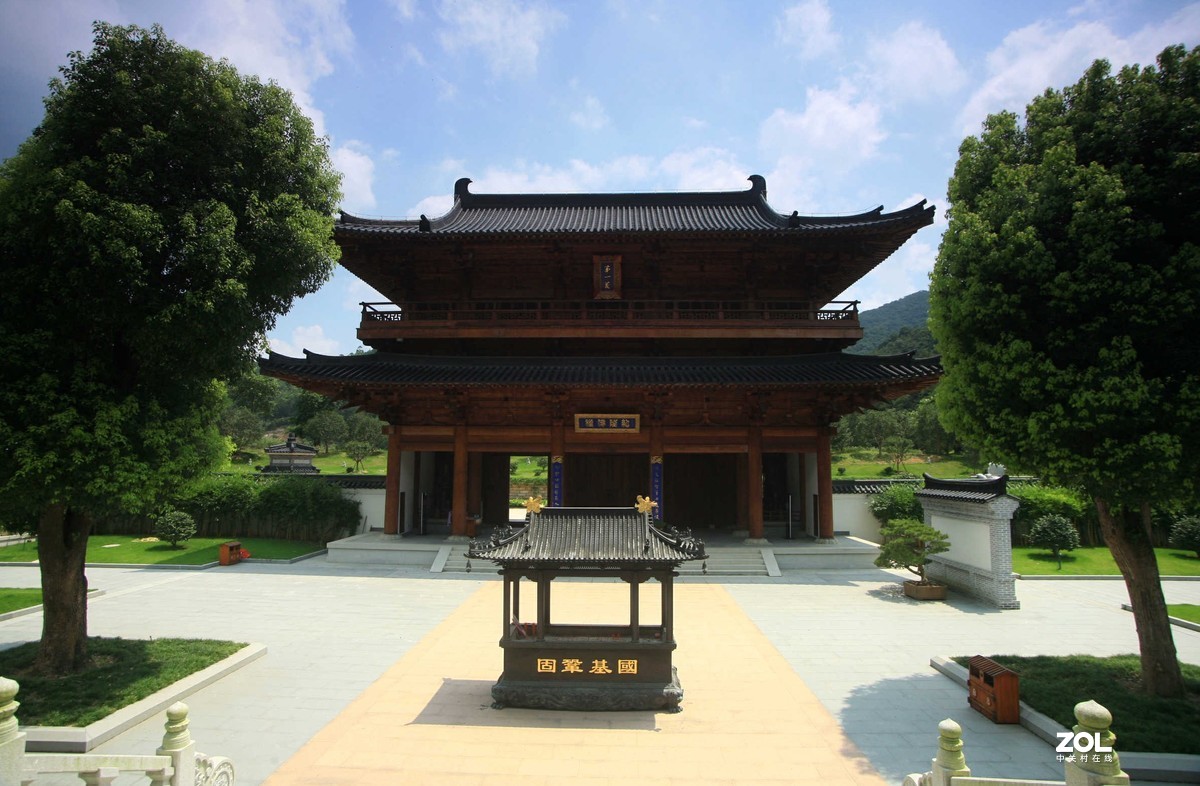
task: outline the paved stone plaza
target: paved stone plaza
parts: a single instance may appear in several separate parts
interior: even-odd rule
[[[499,581],[487,571],[464,578],[421,570],[334,566],[321,557],[291,565],[244,564],[201,571],[89,567],[90,586],[106,591],[88,604],[92,635],[209,637],[265,643],[268,655],[189,698],[192,733],[201,751],[233,758],[240,784],[379,783],[561,783],[568,774],[572,783],[757,783],[898,784],[905,773],[927,770],[936,745],[936,722],[950,715],[964,726],[967,758],[976,775],[1054,779],[1063,777],[1051,747],[1018,726],[995,726],[966,707],[965,691],[927,665],[931,655],[1113,653],[1137,651],[1132,615],[1119,609],[1126,596],[1122,581],[1019,581],[1020,611],[999,611],[956,595],[948,603],[916,603],[900,595],[900,575],[879,570],[788,573],[781,578],[682,579],[677,596],[678,667],[685,694],[682,713],[571,714],[523,710],[491,710],[488,691],[501,666],[497,625]],[[162,740],[162,718],[155,717],[100,747],[98,752],[151,753]],[[37,639],[42,617],[36,613],[0,622],[0,646]],[[581,582],[572,599],[582,614],[600,613],[608,600],[603,587]],[[1166,581],[1167,602],[1200,603],[1200,582]],[[1181,659],[1200,663],[1200,633],[1174,629]],[[37,586],[36,568],[1,566],[5,586]]]

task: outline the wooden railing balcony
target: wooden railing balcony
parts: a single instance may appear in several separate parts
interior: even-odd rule
[[[602,338],[611,337],[719,338],[787,337],[857,339],[862,335],[858,317],[858,301],[836,301],[821,307],[803,301],[649,300],[590,300],[582,301],[496,301],[432,302],[398,305],[391,303],[362,303],[362,317],[358,333],[360,339],[475,337],[481,338],[556,337]]]

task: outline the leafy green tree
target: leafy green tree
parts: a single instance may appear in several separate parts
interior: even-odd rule
[[[348,441],[343,445],[343,449],[347,457],[354,461],[353,471],[361,471],[363,461],[370,457],[381,453],[380,448],[369,442],[353,439]]]
[[[932,278],[931,321],[946,371],[937,394],[942,416],[949,430],[996,459],[1086,491],[1097,511],[1103,536],[1127,583],[1139,637],[1143,691],[1162,696],[1182,696],[1183,685],[1149,534],[1151,505],[1192,494],[1200,469],[1200,368],[1194,344],[1200,332],[1200,162],[1196,142],[1200,119],[1200,50],[1175,46],[1161,52],[1157,68],[1125,67],[1114,77],[1105,61],[1097,61],[1076,85],[1044,93],[1028,105],[1023,126],[1011,112],[988,117],[981,136],[965,139],[949,188],[949,221]]]
[[[280,380],[262,375],[256,367],[245,374],[231,381],[228,386],[229,399],[233,406],[247,409],[261,419],[270,418],[276,409],[284,383]]]
[[[0,168],[0,440],[0,507],[37,530],[44,605],[37,669],[52,675],[78,671],[87,664],[85,549],[92,523],[97,517],[155,510],[170,491],[219,460],[223,442],[216,430],[223,380],[249,369],[277,315],[328,278],[339,252],[330,234],[339,185],[325,146],[284,89],[239,75],[232,66],[175,44],[157,27],[150,30],[96,23],[92,51],[71,53],[60,78],[52,81],[42,124]]]
[[[219,427],[221,434],[231,438],[239,450],[249,451],[259,447],[265,432],[262,419],[248,408],[240,406],[229,406],[221,413]]]
[[[1051,514],[1041,517],[1036,521],[1029,534],[1029,542],[1036,547],[1050,550],[1057,561],[1059,571],[1062,566],[1062,552],[1073,550],[1080,547],[1080,540],[1078,532],[1073,524],[1065,517],[1055,514]]]
[[[343,442],[347,435],[347,427],[345,419],[338,413],[334,411],[324,411],[318,413],[304,425],[305,434],[316,443],[324,446],[324,452],[328,455],[331,444]]]
[[[314,392],[305,390],[299,390],[295,403],[295,421],[302,436],[309,439],[317,439],[306,431],[307,424],[320,413],[328,412],[337,413],[340,407],[338,402]]]
[[[365,443],[378,450],[385,448],[387,444],[387,438],[383,431],[384,425],[383,421],[375,415],[361,411],[358,411],[346,418],[347,432],[346,438],[348,442],[360,442]]]

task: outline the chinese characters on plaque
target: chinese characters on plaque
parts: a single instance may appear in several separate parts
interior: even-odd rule
[[[589,660],[578,658],[537,658],[536,671],[540,674],[582,674],[586,673],[596,675],[636,675],[638,671],[638,659],[616,659],[611,666],[608,659],[595,659]]]
[[[594,299],[621,299],[621,255],[599,255],[593,257],[594,269],[593,281],[594,285]]]
[[[640,433],[640,414],[578,414],[575,417],[575,432],[632,433]]]

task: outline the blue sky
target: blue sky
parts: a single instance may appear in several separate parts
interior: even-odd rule
[[[775,0],[373,0],[0,0],[0,157],[9,157],[40,120],[46,85],[71,50],[90,48],[92,20],[163,26],[170,37],[288,88],[328,141],[334,163],[343,174],[344,210],[366,216],[410,217],[445,213],[456,178],[471,177],[473,192],[740,190],[751,173],[766,176],[770,204],[781,213],[853,213],[880,205],[892,210],[925,198],[938,205],[938,221],[842,296],[870,309],[926,286],[945,221],[945,190],[963,137],[977,132],[987,113],[1019,109],[1047,87],[1073,83],[1094,59],[1148,64],[1166,44],[1200,45],[1200,3],[1121,0],[1005,2]],[[321,291],[300,301],[268,337],[278,352],[353,352],[360,302],[383,299],[341,269]]]

